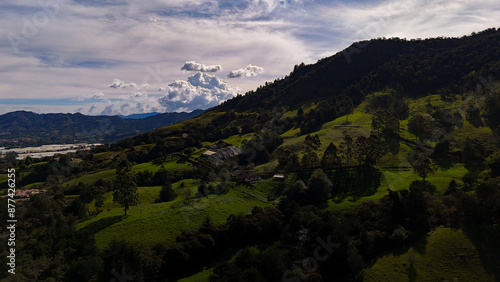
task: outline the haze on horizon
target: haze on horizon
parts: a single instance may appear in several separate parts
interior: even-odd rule
[[[0,103],[0,114],[16,110],[27,110],[39,113],[60,112],[113,115],[155,112],[189,111],[212,107],[238,94],[242,94],[276,78],[286,76],[299,62],[311,63],[342,50],[356,41],[380,37],[423,38],[442,36],[456,37],[499,26],[500,8],[496,0],[446,1],[415,0],[385,1],[267,0],[228,1],[224,0],[155,0],[146,2],[135,0],[51,0],[29,1],[5,0],[0,3]]]

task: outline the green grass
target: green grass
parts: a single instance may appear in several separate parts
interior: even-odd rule
[[[34,182],[36,183],[31,183],[23,186],[23,187],[20,188],[24,189],[31,189],[35,187],[33,186],[42,186],[46,183],[44,182]]]
[[[114,157],[120,153],[121,152],[101,152],[103,153],[98,153],[94,154],[94,158],[92,159],[95,161],[100,161],[114,158]]]
[[[151,162],[143,163],[135,165],[132,167],[131,171],[136,173],[140,171],[148,170],[154,173],[161,169],[162,165],[168,170],[180,170],[192,168],[192,163],[185,161],[181,161],[177,156],[171,160],[167,162],[160,164],[154,164]],[[97,180],[102,179],[107,181],[112,180],[116,177],[116,169],[111,169],[91,174],[85,175],[75,179],[71,180],[66,183],[68,185],[73,185],[77,184],[81,182],[85,184],[94,184]]]
[[[401,254],[388,254],[377,260],[376,263],[364,271],[364,281],[493,281],[493,277],[488,274],[482,264],[477,250],[471,242],[467,239],[462,230],[454,230],[450,228],[440,228],[431,232],[428,236],[426,242],[421,242],[420,246],[416,246]],[[413,269],[410,265],[410,261],[413,261]]]
[[[128,241],[138,246],[151,247],[158,243],[162,243],[167,246],[175,242],[175,238],[186,228],[198,228],[208,214],[215,225],[225,223],[229,215],[248,212],[255,206],[269,206],[273,204],[264,202],[252,195],[244,192],[244,188],[231,190],[224,196],[211,195],[207,197],[193,200],[189,205],[184,204],[180,198],[168,203],[152,203],[161,187],[140,187],[140,205],[131,207],[125,217],[122,208],[112,202],[112,196],[108,195],[105,205],[105,211],[100,214],[78,224],[78,229],[84,228],[92,231],[95,235],[97,246],[103,250],[112,240],[126,237]],[[184,181],[186,186],[196,192],[196,182]],[[173,187],[179,190],[178,183]]]
[[[155,164],[151,162],[144,163],[138,164],[133,166],[131,171],[136,172],[148,170],[154,174],[158,171],[163,167],[168,170],[183,170],[192,168],[192,164],[191,163],[181,159],[177,157],[176,157],[171,160],[167,162],[159,164]]]
[[[358,204],[364,201],[376,201],[388,194],[387,189],[397,191],[408,188],[411,182],[415,180],[421,180],[421,177],[414,173],[412,169],[406,170],[382,170],[382,176],[380,186],[374,194],[359,198],[355,198],[345,195],[341,195],[333,198],[328,201],[329,206],[328,209],[342,210],[346,210],[354,208]],[[463,165],[457,164],[450,168],[446,169],[435,166],[436,172],[428,176],[426,180],[435,185],[436,185],[436,194],[443,194],[452,179],[455,179],[459,184],[462,183],[461,179],[468,171]]]
[[[8,175],[6,174],[0,174],[0,183],[6,182],[8,179]]]
[[[113,180],[116,176],[116,169],[110,169],[112,170],[107,170],[91,174],[85,175],[67,182],[66,185],[73,185],[77,184],[81,182],[85,184],[92,184],[99,180],[99,179],[106,180],[106,181]]]
[[[251,133],[248,133],[250,134],[238,135],[234,135],[226,139],[223,139],[222,141],[229,144],[239,147],[241,146],[241,144],[244,140],[249,141],[252,137],[255,134]]]
[[[210,269],[205,269],[202,271],[198,273],[188,277],[182,278],[184,279],[179,279],[178,282],[208,282],[209,280],[210,275],[214,274],[213,273],[213,268],[208,268]]]

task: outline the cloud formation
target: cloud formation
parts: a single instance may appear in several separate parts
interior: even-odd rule
[[[132,82],[133,83],[126,83],[123,81],[119,79],[113,79],[113,81],[110,85],[109,83],[108,86],[110,88],[120,89],[118,88],[137,88],[137,84]]]
[[[101,92],[97,92],[93,94],[91,98],[92,99],[102,99],[104,98],[104,94]]]
[[[238,78],[253,77],[263,73],[264,69],[261,67],[249,64],[248,66],[247,66],[243,69],[239,69],[231,71],[227,76],[229,78]]]
[[[220,65],[206,65],[198,63],[197,63],[194,61],[187,61],[181,68],[181,70],[190,71],[209,72],[216,72],[222,70],[222,66]]]
[[[200,72],[188,77],[187,81],[183,80],[177,80],[165,87],[166,94],[162,97],[158,99],[158,103],[168,111],[179,111],[187,109],[191,110],[198,109],[204,109],[218,105],[222,102],[233,97],[237,94],[237,90],[230,87],[228,83],[223,81],[216,76]]]

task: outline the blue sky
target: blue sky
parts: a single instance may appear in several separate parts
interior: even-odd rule
[[[80,112],[86,114],[127,114],[158,111],[186,111],[214,106],[238,93],[242,94],[276,78],[286,76],[299,62],[311,63],[344,49],[355,41],[377,37],[423,38],[441,36],[460,36],[491,27],[499,27],[500,7],[496,0],[462,0],[450,1],[404,0],[399,1],[253,0],[234,1],[224,0],[107,0],[103,1],[93,0],[1,0],[0,6],[0,114],[15,110],[29,110],[41,113],[54,112]]]

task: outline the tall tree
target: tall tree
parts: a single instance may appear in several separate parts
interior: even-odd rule
[[[130,173],[126,173],[117,176],[117,180],[115,184],[115,189],[113,195],[113,201],[118,203],[124,208],[125,216],[130,206],[138,205],[138,199],[137,186],[132,177]]]
[[[159,197],[159,202],[167,202],[171,201],[175,199],[177,195],[176,194],[172,187],[171,183],[170,182],[166,182],[162,187]]]
[[[408,119],[408,131],[416,136],[421,139],[430,138],[432,134],[432,130],[435,128],[436,124],[434,118],[428,114],[416,114],[414,115]]]
[[[435,172],[432,166],[432,162],[430,158],[424,153],[420,153],[416,161],[412,164],[413,166],[414,172],[418,174],[422,178],[425,183],[425,181],[426,177],[430,174]]]
[[[337,147],[332,143],[330,143],[325,151],[321,160],[321,165],[322,169],[326,171],[331,170],[340,166],[341,166],[341,160]]]
[[[314,171],[311,177],[308,182],[308,192],[307,192],[310,202],[314,204],[323,202],[329,199],[331,195],[332,189],[332,183],[325,173],[320,169]]]
[[[319,159],[316,153],[316,152],[311,151],[304,154],[303,158],[302,156],[301,164],[303,168],[308,169],[314,168],[318,166],[319,164]]]
[[[352,137],[348,133],[344,135],[343,141],[340,145],[340,148],[343,156],[346,160],[346,165],[349,166],[351,165],[351,160],[353,155],[354,143]]]
[[[354,145],[354,156],[358,163],[362,165],[374,165],[377,161],[382,155],[381,144],[379,137],[376,135],[372,134],[369,138],[362,136],[358,137]]]
[[[392,134],[393,135],[399,135],[399,128],[400,130],[399,120],[395,112],[390,112],[385,109],[383,110],[378,110],[372,118],[372,123],[371,125],[372,129],[376,130],[380,133]]]
[[[348,115],[353,113],[354,108],[354,104],[352,100],[349,96],[344,96],[340,102],[340,109],[342,113],[346,115],[346,124],[348,121]]]

